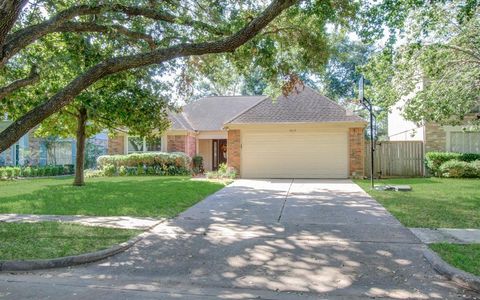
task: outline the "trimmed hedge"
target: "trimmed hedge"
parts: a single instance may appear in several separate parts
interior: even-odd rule
[[[442,176],[442,172],[440,168],[443,164],[449,161],[456,160],[454,161],[472,162],[480,159],[480,154],[472,153],[465,153],[443,152],[428,152],[425,156],[425,161],[426,165],[430,172],[437,176]]]
[[[74,174],[74,165],[49,165],[45,166],[34,166],[12,167],[0,167],[0,179],[11,179],[19,177],[37,177],[50,176],[67,175]]]
[[[440,171],[442,176],[454,178],[473,178],[480,177],[480,160],[470,162],[455,160],[451,160],[444,163],[440,166]]]
[[[192,162],[190,158],[185,154],[181,152],[168,153],[162,152],[150,152],[148,153],[135,153],[127,155],[107,155],[98,157],[97,164],[104,176],[126,176],[149,175],[165,175],[169,176],[176,175],[190,175]]]

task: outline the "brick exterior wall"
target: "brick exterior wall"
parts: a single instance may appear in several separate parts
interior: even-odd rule
[[[349,128],[348,138],[349,168],[349,176],[356,178],[363,177],[364,173],[364,128]]]
[[[442,127],[439,125],[430,123],[425,125],[425,150],[426,152],[435,151],[446,151],[446,133]]]
[[[240,175],[241,170],[240,169],[240,157],[241,149],[240,130],[229,130],[228,132],[227,147],[227,165],[237,170],[238,175]]]
[[[167,138],[167,152],[184,152],[185,154],[186,137],[185,135],[168,135]]]
[[[196,155],[196,137],[190,134],[189,133],[186,137],[186,145],[187,143],[186,151],[187,149],[186,154],[191,157],[192,157]]]
[[[109,137],[108,142],[108,154],[110,155],[125,154],[125,140],[124,136],[116,136],[112,137]]]

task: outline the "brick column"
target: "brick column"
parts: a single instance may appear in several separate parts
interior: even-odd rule
[[[227,149],[227,164],[230,168],[231,167],[238,171],[238,175],[240,175],[240,159],[241,147],[240,134],[240,130],[229,130],[228,132]]]
[[[108,153],[109,155],[126,154],[125,151],[125,142],[124,144],[125,139],[123,135],[116,135],[118,136],[110,137],[108,139]]]
[[[365,146],[364,137],[364,128],[349,128],[349,177],[359,178],[364,176],[364,150]]]

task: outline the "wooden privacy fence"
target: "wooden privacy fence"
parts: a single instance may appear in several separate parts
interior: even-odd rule
[[[378,178],[385,177],[416,177],[424,175],[424,160],[423,141],[387,141],[385,142],[377,142],[375,147],[374,156],[374,176]],[[370,142],[365,142],[365,176],[370,177],[371,158],[370,153]]]

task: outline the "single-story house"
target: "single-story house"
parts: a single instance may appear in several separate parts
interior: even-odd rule
[[[45,138],[36,137],[34,133],[35,130],[31,130],[12,146],[4,151],[0,153],[0,166],[17,166],[30,165],[34,166],[55,165],[75,164],[76,146],[76,140],[71,138],[59,138],[55,137]],[[101,133],[89,138],[87,144],[94,148],[93,155],[97,156],[106,154],[107,144],[108,137],[106,133]],[[0,121],[0,133],[13,122],[6,117]],[[96,157],[90,157],[85,160],[94,164]]]
[[[207,97],[184,106],[181,112],[170,115],[171,128],[156,140],[152,141],[122,133],[109,139],[109,154],[122,154],[151,151],[183,152],[191,156],[199,155],[203,157],[205,170],[215,170],[220,164],[225,163],[236,169],[242,178],[343,178],[364,176],[364,129],[367,123],[359,117],[346,110],[341,106],[306,86],[300,86],[288,96],[281,96],[274,101],[266,96],[229,96]]]
[[[476,128],[467,124],[468,119],[476,119],[480,118],[480,107],[473,108],[471,113],[465,119],[465,125],[449,126],[443,126],[430,122],[425,122],[422,124],[418,124],[405,119],[403,115],[403,108],[405,104],[405,100],[399,100],[388,114],[388,137],[390,141],[422,141],[424,146],[424,151],[427,152],[437,151],[446,152],[480,153],[480,131]]]

